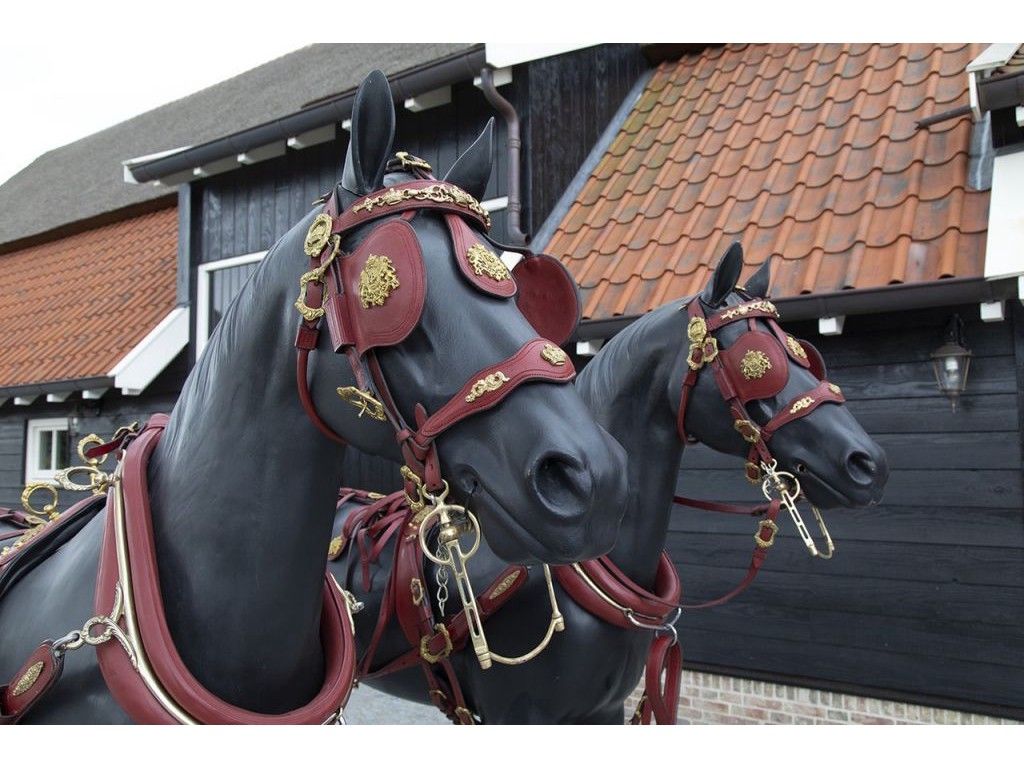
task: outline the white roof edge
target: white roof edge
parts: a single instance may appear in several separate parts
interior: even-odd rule
[[[191,145],[187,145],[180,147],[156,152],[149,154],[128,159],[121,161],[123,169],[123,178],[125,183],[136,184],[140,183],[133,175],[132,168],[136,165],[176,154],[186,150],[191,149]]]
[[[130,395],[140,394],[167,366],[187,344],[189,339],[189,307],[180,306],[173,309],[106,374],[114,379],[114,386],[120,389],[123,394]]]
[[[968,73],[998,68],[1006,64],[1021,46],[1021,43],[997,43],[988,46],[983,52],[968,64],[966,69]]]

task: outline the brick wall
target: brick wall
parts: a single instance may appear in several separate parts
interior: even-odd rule
[[[684,670],[677,713],[679,724],[983,724],[1019,724],[1019,721],[931,707],[777,684],[721,675]],[[639,687],[626,702],[626,719],[631,717],[639,698]]]

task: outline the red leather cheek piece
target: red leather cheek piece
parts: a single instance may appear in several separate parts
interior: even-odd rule
[[[469,282],[484,293],[503,298],[509,298],[517,293],[516,281],[510,276],[504,279],[496,279],[478,266],[474,267],[470,261],[469,255],[470,249],[476,246],[481,247],[500,260],[500,256],[487,244],[482,242],[462,218],[453,214],[447,214],[445,218],[451,235],[456,259],[462,273]]]
[[[421,249],[412,226],[403,220],[394,220],[379,226],[355,252],[342,258],[341,271],[346,297],[345,304],[348,316],[347,329],[360,355],[370,348],[396,345],[406,338],[417,324],[421,316],[425,299],[425,271]],[[378,269],[383,263],[379,260],[382,256],[390,261],[398,287],[392,284],[385,289],[390,291],[381,305],[364,306],[360,296],[361,275],[373,256]]]
[[[746,402],[775,396],[784,388],[788,380],[788,357],[773,335],[759,331],[751,331],[743,334],[722,353],[722,361],[728,371],[732,382],[742,402]]]
[[[827,377],[827,369],[823,357],[817,349],[807,341],[798,340],[807,355],[808,363],[808,368],[813,375],[820,380],[825,380]]]
[[[578,286],[561,262],[547,254],[535,254],[523,258],[512,271],[518,287],[517,303],[520,310],[540,336],[562,345],[575,333],[580,319],[580,303]]]

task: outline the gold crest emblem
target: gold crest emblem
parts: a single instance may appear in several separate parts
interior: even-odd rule
[[[790,414],[794,414],[811,406],[816,401],[811,397],[807,396],[801,398],[794,403],[790,409]]]
[[[371,254],[367,259],[360,274],[358,285],[358,290],[362,307],[367,308],[378,306],[383,306],[388,298],[400,285],[393,262],[387,257]]]
[[[567,358],[566,353],[561,349],[551,344],[546,344],[543,348],[540,354],[543,359],[554,366],[564,366]]]
[[[304,245],[304,250],[307,256],[314,258],[319,255],[329,240],[333,223],[331,217],[325,214],[318,214],[311,224],[307,233]]]
[[[468,249],[467,260],[477,275],[485,275],[497,281],[503,281],[512,278],[509,270],[497,255],[478,242]]]
[[[748,350],[744,355],[740,363],[740,369],[743,376],[748,380],[761,379],[772,366],[767,354],[759,350]]]

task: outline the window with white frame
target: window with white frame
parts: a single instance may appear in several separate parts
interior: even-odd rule
[[[238,256],[199,265],[197,272],[196,332],[196,352],[197,356],[202,352],[214,329],[228,306],[265,255],[266,251]]]
[[[29,419],[26,438],[25,484],[37,481],[52,480],[58,470],[68,467],[70,463],[69,427],[67,418]]]

